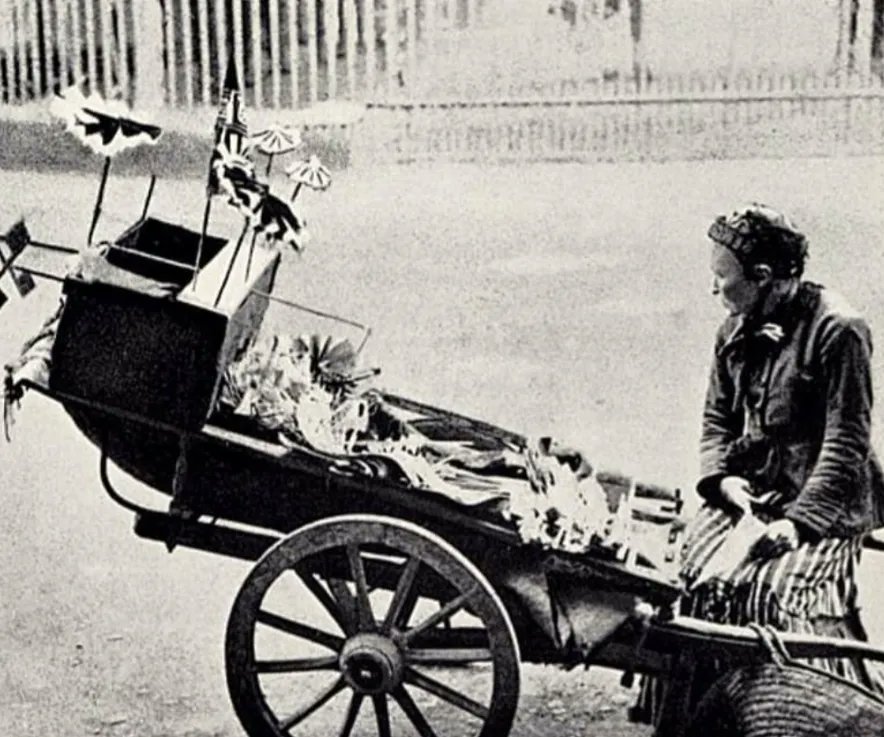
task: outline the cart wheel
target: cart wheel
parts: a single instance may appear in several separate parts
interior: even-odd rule
[[[228,623],[226,642],[227,681],[235,711],[250,737],[293,737],[299,734],[317,734],[309,718],[321,709],[334,726],[321,732],[348,737],[359,724],[358,734],[485,737],[507,737],[517,708],[519,685],[519,651],[513,628],[504,606],[482,573],[450,544],[420,527],[397,519],[366,515],[347,515],[324,520],[301,528],[268,550],[247,577],[234,603]]]

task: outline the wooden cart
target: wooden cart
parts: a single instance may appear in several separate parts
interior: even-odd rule
[[[677,585],[603,556],[569,555],[525,546],[516,530],[494,508],[459,504],[396,479],[366,476],[338,458],[303,447],[288,448],[211,419],[223,367],[243,349],[260,325],[273,287],[279,255],[267,254],[256,260],[250,276],[219,303],[202,298],[181,270],[132,253],[168,257],[163,245],[174,237],[177,258],[194,260],[196,234],[150,219],[123,234],[127,246],[114,265],[149,278],[177,281],[181,289],[173,299],[149,296],[127,287],[68,278],[64,285],[65,302],[53,348],[51,379],[26,385],[62,404],[79,428],[100,450],[101,479],[110,498],[135,513],[135,534],[148,539],[256,561],[233,604],[226,635],[227,682],[235,711],[250,737],[310,734],[310,716],[320,709],[340,709],[342,737],[349,735],[360,712],[380,737],[396,734],[505,736],[510,732],[519,699],[520,662],[565,663],[569,656],[538,625],[507,583],[514,569],[580,580],[591,590],[616,594],[620,603],[639,597],[666,610],[679,595]],[[681,618],[651,621],[627,618],[598,639],[585,661],[636,673],[684,673],[698,656],[754,657],[761,650],[753,632]],[[410,413],[423,432],[437,439],[468,441],[486,450],[522,441],[518,436],[491,425],[390,395],[387,401]],[[795,656],[838,654],[882,658],[881,651],[861,644],[790,635],[785,642]],[[168,509],[136,505],[113,483],[111,465],[169,497]],[[232,244],[210,240],[200,281],[210,285],[212,262],[224,263]]]

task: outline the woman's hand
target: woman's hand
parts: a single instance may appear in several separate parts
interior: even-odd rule
[[[719,490],[721,499],[724,506],[729,508],[742,514],[750,511],[750,505],[752,497],[752,487],[750,482],[745,478],[738,476],[726,476],[720,481]]]
[[[799,534],[795,525],[790,519],[780,519],[768,524],[763,535],[754,545],[751,552],[754,557],[767,558],[772,558],[796,549],[799,545]]]

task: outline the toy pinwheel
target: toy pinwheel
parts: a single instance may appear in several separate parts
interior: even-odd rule
[[[99,217],[112,156],[137,145],[156,143],[163,131],[160,127],[133,119],[130,110],[124,103],[117,101],[107,101],[93,93],[86,98],[77,87],[73,86],[54,96],[50,106],[51,111],[65,122],[68,130],[94,152],[106,157],[87,241],[91,242]]]
[[[246,220],[218,294],[216,305],[228,281],[247,230],[251,227],[253,231],[245,277],[249,276],[254,250],[258,235],[264,235],[268,240],[287,244],[299,251],[305,246],[307,235],[303,223],[295,214],[289,204],[270,193],[268,185],[255,179],[253,162],[241,155],[231,154],[219,145],[217,158],[213,167],[219,187],[228,194],[228,202],[241,212]]]
[[[290,199],[294,201],[303,185],[315,190],[324,191],[331,185],[331,175],[329,171],[316,156],[311,156],[308,160],[299,162],[286,169],[289,178],[296,183],[295,187]]]
[[[274,195],[267,193],[261,202],[254,225],[256,233],[264,235],[270,240],[289,245],[297,252],[301,251],[307,243],[307,233],[304,222],[298,218],[288,203]]]
[[[299,147],[302,143],[299,129],[275,124],[249,137],[249,145],[267,156],[268,160],[265,175],[269,177],[274,156],[287,153]]]
[[[309,357],[309,364],[312,380],[337,397],[348,396],[354,392],[358,384],[378,374],[378,369],[357,370],[358,353],[349,340],[345,339],[334,343],[330,336],[323,340],[317,335],[299,337],[296,348]]]
[[[264,198],[268,192],[268,186],[256,180],[253,162],[241,154],[231,154],[222,144],[216,148],[216,157],[213,164],[213,172],[220,192],[228,195],[228,202],[235,207],[248,219],[255,218]]]
[[[107,101],[93,93],[87,97],[75,86],[68,88],[54,96],[50,106],[51,112],[65,121],[68,130],[93,151],[106,157],[111,157],[124,150],[142,144],[155,144],[163,130],[158,126],[136,120],[131,117],[131,110],[121,101]]]
[[[256,242],[259,235],[264,235],[267,240],[291,246],[297,252],[301,252],[309,241],[309,234],[306,229],[306,223],[295,214],[290,204],[267,192],[262,198],[252,220],[254,229],[249,251],[246,269],[246,279],[250,276]]]

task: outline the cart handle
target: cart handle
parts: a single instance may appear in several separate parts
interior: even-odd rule
[[[713,648],[736,654],[742,652],[746,654],[757,653],[762,646],[756,633],[751,628],[716,623],[678,615],[669,621],[652,624],[650,639],[674,645],[678,649],[690,647],[706,650]],[[781,641],[793,658],[805,658],[828,657],[840,658],[857,657],[884,662],[884,649],[862,641],[792,632],[777,633]]]

